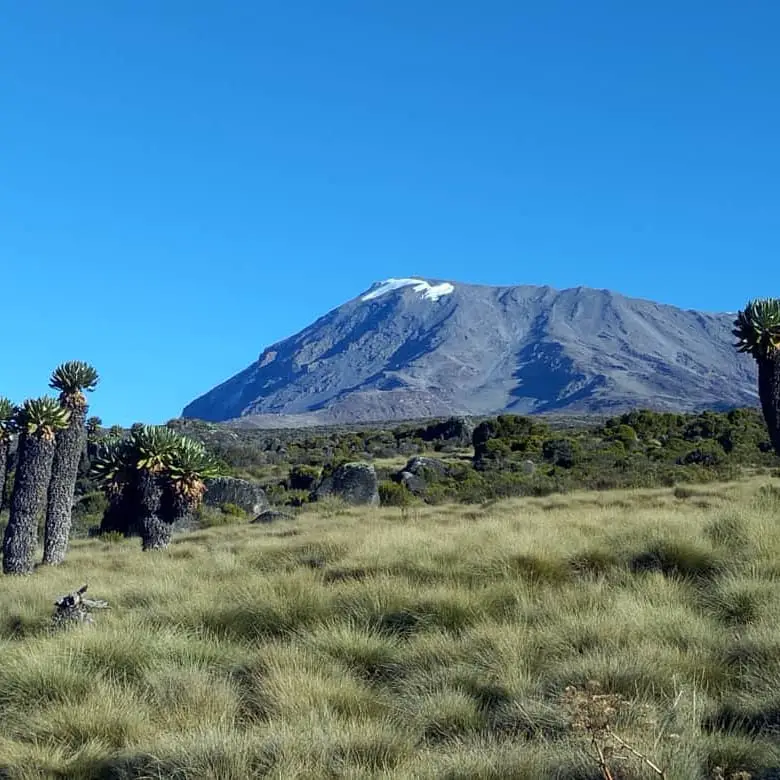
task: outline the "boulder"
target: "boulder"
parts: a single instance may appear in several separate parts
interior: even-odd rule
[[[218,477],[206,481],[206,492],[204,496],[204,503],[209,506],[220,507],[224,504],[228,503],[236,505],[249,514],[256,516],[270,507],[269,502],[262,488],[255,483],[242,479],[230,477]]]
[[[260,513],[252,520],[252,524],[265,524],[281,520],[290,520],[294,519],[294,515],[281,511],[269,508]]]
[[[422,479],[434,480],[448,476],[450,472],[449,466],[441,460],[434,458],[422,456],[416,456],[409,460],[402,471],[413,475]]]
[[[347,503],[353,505],[379,505],[380,501],[377,476],[373,464],[353,462],[344,464],[336,468],[331,474],[324,477],[314,492],[312,497],[316,501],[331,495],[339,497]]]
[[[426,488],[427,484],[425,480],[414,474],[407,471],[401,471],[397,476],[397,481],[414,495],[419,495],[423,494]]]
[[[434,439],[445,440],[460,446],[466,446],[471,445],[474,428],[473,424],[465,417],[451,417],[443,422],[430,427],[429,430]]]
[[[520,463],[520,470],[525,474],[530,475],[534,474],[536,469],[536,465],[533,460],[528,459],[524,460]]]

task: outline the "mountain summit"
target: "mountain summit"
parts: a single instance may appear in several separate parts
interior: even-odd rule
[[[301,332],[267,348],[252,365],[187,405],[182,416],[217,421],[241,417],[261,425],[284,421],[291,425],[406,419],[457,414],[568,412],[612,412],[638,406],[681,411],[758,404],[754,361],[736,352],[731,331],[734,314],[697,312],[584,287],[559,291],[547,286],[484,286],[404,277],[375,283],[369,290],[323,316]]]

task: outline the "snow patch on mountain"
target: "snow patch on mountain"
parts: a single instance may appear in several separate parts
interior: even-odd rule
[[[367,301],[375,299],[395,290],[410,286],[412,286],[415,292],[422,293],[422,297],[427,300],[436,301],[440,298],[454,292],[454,286],[450,283],[446,282],[434,285],[424,280],[416,278],[391,278],[377,284],[376,288],[361,297],[361,301]]]

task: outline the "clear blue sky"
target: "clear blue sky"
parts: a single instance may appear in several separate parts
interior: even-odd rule
[[[63,359],[90,360],[103,375],[91,408],[108,423],[164,422],[195,397],[249,364],[266,346],[295,332],[380,279],[410,275],[493,284],[589,285],[692,308],[734,311],[753,295],[778,294],[780,248],[780,2],[677,2],[470,0],[75,0],[8,0],[0,13],[0,279],[4,335],[0,361],[0,392],[17,400],[47,392],[47,375]]]

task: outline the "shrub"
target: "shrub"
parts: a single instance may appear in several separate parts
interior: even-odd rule
[[[303,464],[296,464],[291,470],[287,482],[289,490],[312,490],[320,477],[321,469],[315,466]]]
[[[125,535],[118,531],[108,531],[98,535],[102,541],[113,544],[117,544],[122,542],[126,540]]]
[[[350,507],[340,496],[328,495],[319,499],[313,504],[316,508],[318,514],[327,518],[345,514],[349,511]]]
[[[723,449],[716,444],[706,444],[702,443],[702,446],[688,452],[684,455],[679,457],[676,462],[680,465],[691,465],[714,466],[719,464],[722,459]]]
[[[108,506],[108,501],[102,491],[95,491],[87,494],[80,498],[73,508],[72,513],[72,532],[75,536],[86,534],[90,526],[100,523],[102,517]]]
[[[240,507],[234,503],[226,502],[221,505],[220,508],[221,512],[227,515],[239,518],[246,518],[246,512]]]
[[[637,433],[630,425],[624,424],[620,424],[614,433],[612,438],[616,441],[621,442],[626,449],[632,449],[637,445],[638,441]]]
[[[236,505],[226,504],[219,508],[212,507],[204,504],[197,510],[196,517],[199,526],[203,528],[214,527],[239,524],[247,521],[248,515],[239,508],[237,513],[233,511],[223,511],[225,506],[231,507]]]
[[[575,465],[575,447],[573,442],[567,438],[557,438],[544,441],[542,448],[542,457],[554,465],[569,469]]]
[[[413,501],[413,495],[402,485],[389,480],[384,480],[379,483],[378,488],[381,506],[397,506],[402,507],[410,505]]]
[[[307,504],[310,500],[310,491],[306,490],[294,490],[292,489],[285,492],[282,502],[284,506],[299,507]]]

